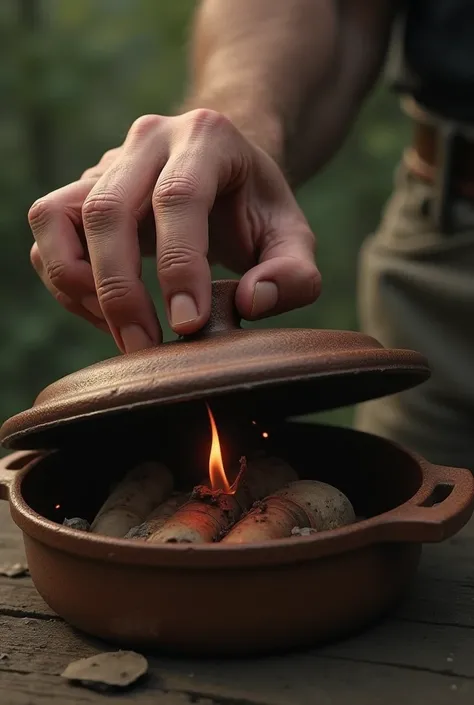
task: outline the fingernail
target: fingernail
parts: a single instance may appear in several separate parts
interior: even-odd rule
[[[131,324],[120,329],[120,334],[125,352],[130,353],[151,347],[153,344],[150,338],[146,333],[144,329],[137,324]]]
[[[99,319],[104,320],[104,318],[97,296],[92,294],[85,296],[82,300],[82,305],[86,310]]]
[[[173,326],[178,326],[192,321],[198,318],[198,312],[196,304],[192,296],[186,293],[177,293],[171,298],[170,305],[170,312],[171,322]]]
[[[263,281],[257,283],[255,286],[251,313],[252,317],[258,317],[270,312],[277,305],[278,299],[278,289],[275,283],[270,281]]]

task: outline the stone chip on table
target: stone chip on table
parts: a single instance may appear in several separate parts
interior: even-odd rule
[[[128,688],[146,674],[148,670],[148,663],[145,657],[133,651],[120,651],[114,652],[106,652],[71,662],[63,672],[62,677],[76,684],[95,690],[123,689]]]

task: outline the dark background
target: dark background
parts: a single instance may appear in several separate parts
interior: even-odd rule
[[[0,379],[0,421],[30,405],[41,388],[57,378],[117,352],[111,339],[61,309],[43,288],[29,264],[29,251],[32,241],[26,218],[29,206],[38,197],[77,178],[84,169],[95,164],[105,150],[120,145],[132,120],[144,113],[172,113],[184,94],[186,79],[186,47],[194,0],[42,0],[1,0],[0,5],[0,226],[2,251],[0,261],[1,316]],[[258,325],[356,329],[355,284],[358,249],[363,239],[375,228],[390,191],[393,171],[407,137],[407,125],[394,98],[382,83],[370,98],[343,149],[327,169],[303,188],[298,196],[319,238],[318,261],[323,274],[324,292],[318,304]],[[145,277],[156,298],[158,310],[162,310],[154,273],[154,262],[145,265]],[[331,417],[341,423],[351,423],[351,409]]]

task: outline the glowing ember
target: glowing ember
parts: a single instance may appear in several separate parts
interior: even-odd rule
[[[227,479],[223,463],[219,438],[214,418],[208,405],[206,404],[212,431],[212,441],[209,460],[209,476],[212,490],[220,490],[226,493],[232,493],[232,490]]]
[[[262,435],[263,438],[267,439],[269,436],[268,432],[263,432]]]
[[[60,504],[56,504],[55,507],[56,510],[60,509],[61,504],[60,506]]]

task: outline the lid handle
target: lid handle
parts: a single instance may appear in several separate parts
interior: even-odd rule
[[[205,338],[217,334],[227,332],[241,328],[240,324],[241,318],[237,310],[235,303],[235,296],[239,281],[235,280],[217,280],[212,282],[211,309],[209,320],[197,333],[182,338],[188,340]]]

